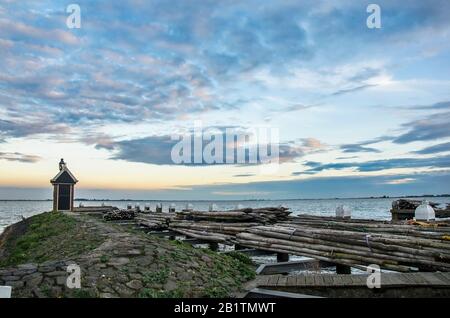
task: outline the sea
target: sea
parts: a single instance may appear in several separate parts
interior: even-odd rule
[[[254,208],[272,206],[283,206],[289,208],[293,215],[304,214],[309,214],[323,216],[334,216],[336,208],[341,205],[349,206],[352,211],[352,218],[365,219],[387,220],[391,219],[390,211],[392,202],[398,198],[389,197],[391,198],[371,198],[349,199],[310,199],[288,200],[222,201],[114,201],[110,200],[104,201],[76,201],[75,205],[93,206],[110,205],[120,208],[126,208],[129,203],[133,206],[138,205],[142,208],[147,204],[154,211],[157,204],[162,204],[163,211],[168,211],[170,205],[175,205],[175,209],[178,211],[185,208],[189,203],[195,210],[208,211],[210,205],[215,204],[219,210],[225,210],[249,207]],[[9,225],[18,222],[24,217],[26,218],[52,209],[52,201],[0,201],[0,234]],[[438,203],[445,207],[445,204],[450,203],[450,197],[415,197],[414,200],[426,200]]]

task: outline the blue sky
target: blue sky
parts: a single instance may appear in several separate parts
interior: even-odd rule
[[[202,199],[291,198],[449,193],[450,174],[450,3],[446,1],[189,1],[76,1],[81,9],[81,29],[69,29],[66,25],[66,6],[74,2],[48,1],[0,1],[0,198],[49,198],[49,180],[57,171],[57,163],[62,156],[79,180],[78,195],[84,197],[158,199]],[[276,173],[263,174],[256,165],[176,165],[170,160],[171,134],[190,131],[198,119],[208,128],[244,130],[256,126],[278,128],[280,137],[280,166]],[[366,25],[368,3],[377,3],[381,9],[382,29],[369,29]]]

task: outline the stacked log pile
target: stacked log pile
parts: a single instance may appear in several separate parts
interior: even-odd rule
[[[126,220],[133,220],[135,217],[137,213],[135,210],[122,210],[116,209],[118,210],[114,210],[104,213],[103,218],[103,219],[107,221]]]
[[[165,230],[169,228],[169,225],[174,218],[176,216],[172,213],[148,213],[144,214],[140,213],[136,218],[137,224],[141,226],[145,227],[150,230]]]
[[[382,268],[396,271],[405,272],[417,270],[444,271],[450,271],[450,227],[448,223],[441,223],[431,226],[423,226],[423,224],[390,224],[386,222],[367,220],[345,220],[307,216],[299,216],[287,222],[268,226],[256,226],[236,235],[236,242],[241,245],[271,251],[306,256],[325,261],[352,266],[377,264]]]
[[[260,208],[254,209],[250,208],[226,211],[209,212],[197,211],[186,211],[178,212],[176,218],[170,222],[169,228],[174,231],[187,236],[213,242],[230,242],[234,241],[236,234],[240,233],[250,228],[260,225],[271,224],[281,221],[287,220],[290,213],[287,208],[281,207],[276,208],[271,207],[267,208]]]

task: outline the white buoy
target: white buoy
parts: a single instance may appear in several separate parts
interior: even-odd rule
[[[210,204],[209,207],[209,212],[213,212],[218,210],[217,205],[215,204]]]
[[[336,217],[339,218],[351,218],[351,208],[347,206],[343,205],[339,205],[336,209]]]
[[[421,204],[416,208],[415,213],[415,219],[418,220],[426,220],[424,221],[434,220],[435,218],[435,213],[434,209],[430,206],[428,201],[427,200],[423,200]]]
[[[0,298],[11,298],[12,288],[11,286],[0,286]]]

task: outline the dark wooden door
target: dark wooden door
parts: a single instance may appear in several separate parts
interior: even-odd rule
[[[58,210],[70,210],[70,198],[71,186],[69,185],[59,185],[59,191],[58,206]]]

